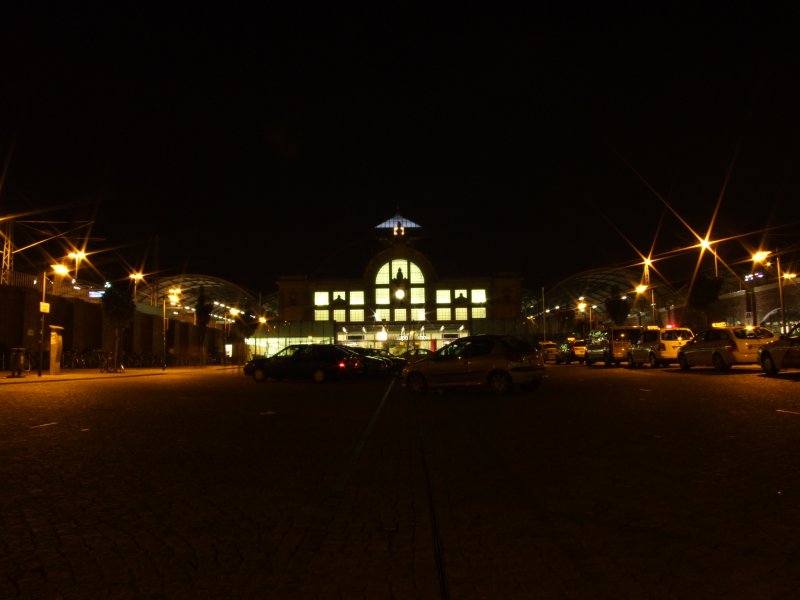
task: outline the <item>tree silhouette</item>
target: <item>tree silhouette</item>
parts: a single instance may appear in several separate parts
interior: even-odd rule
[[[703,327],[707,326],[714,307],[718,301],[723,282],[721,278],[700,274],[695,280],[687,298],[687,305],[692,308],[702,313],[703,323],[699,324]]]
[[[119,343],[124,330],[132,325],[136,308],[135,304],[128,292],[112,286],[105,290],[102,299],[103,314],[105,319],[109,322],[114,331],[114,350],[113,365],[115,371],[119,366]]]
[[[610,294],[605,303],[606,311],[611,319],[616,325],[620,326],[624,324],[630,311],[630,302],[627,298],[623,299],[617,286],[612,286],[610,289]]]

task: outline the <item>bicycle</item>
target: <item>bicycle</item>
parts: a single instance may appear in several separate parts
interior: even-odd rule
[[[107,372],[109,373],[124,372],[125,368],[121,363],[115,365],[115,358],[113,352],[107,352],[102,355],[100,359],[100,372],[103,373]]]

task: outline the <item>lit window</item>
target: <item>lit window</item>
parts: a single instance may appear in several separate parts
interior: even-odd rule
[[[376,275],[375,282],[376,285],[389,285],[391,279],[390,270],[390,265],[387,263],[381,267]]]
[[[404,309],[395,309],[394,312],[394,321],[397,322],[403,322],[407,320],[407,310],[403,308]]]
[[[472,303],[479,304],[486,303],[486,289],[472,289],[471,292],[471,299]]]
[[[484,307],[476,307],[472,308],[472,318],[475,319],[485,319],[486,317],[486,308]]]
[[[335,301],[342,301],[346,300],[348,294],[344,291],[335,291],[331,293],[334,300]]]
[[[386,305],[390,304],[390,292],[389,288],[377,288],[375,291],[375,300],[376,304],[381,305]]]
[[[364,309],[355,309],[350,311],[350,322],[364,322]]]
[[[425,287],[413,287],[410,291],[410,300],[411,304],[425,304]]]
[[[316,291],[314,294],[314,302],[315,306],[328,306],[330,301],[329,300],[329,292],[325,291]]]
[[[346,313],[347,311],[343,309],[337,309],[333,310],[333,320],[337,321],[338,322],[345,322],[346,320]]]
[[[425,321],[425,308],[411,308],[411,317],[412,321]]]
[[[450,321],[452,317],[451,316],[451,308],[436,308],[436,317],[438,321]]]
[[[314,311],[314,317],[315,321],[328,321],[329,319],[329,311],[327,310],[320,310],[318,309]]]
[[[455,320],[460,321],[464,321],[468,319],[468,308],[464,307],[459,307],[455,309]]]
[[[381,321],[385,322],[390,319],[390,309],[376,309],[375,314],[375,319],[377,323]]]
[[[350,305],[364,305],[365,301],[365,295],[364,291],[350,291]]]
[[[391,279],[398,279],[402,277],[404,279],[409,279],[409,270],[408,266],[409,264],[407,260],[392,260],[391,263]]]
[[[451,300],[451,290],[436,290],[436,300],[437,304],[450,304]]]
[[[458,289],[454,290],[454,296],[456,300],[466,300],[468,297],[468,290],[464,289]]]
[[[424,276],[421,270],[417,265],[413,263],[409,263],[409,277],[410,283],[415,285],[424,284],[425,282]]]

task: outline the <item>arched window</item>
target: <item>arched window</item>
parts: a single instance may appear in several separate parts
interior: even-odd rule
[[[407,310],[413,306],[424,307],[425,301],[425,277],[418,265],[406,259],[393,259],[380,267],[376,273],[375,282],[375,299],[377,305],[392,305],[396,310],[392,313],[396,320],[405,320],[401,316],[409,314]]]

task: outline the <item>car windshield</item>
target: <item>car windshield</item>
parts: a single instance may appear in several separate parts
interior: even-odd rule
[[[614,341],[637,341],[641,333],[639,329],[631,328],[633,329],[617,330],[613,330],[613,337]]]
[[[669,330],[662,333],[662,339],[668,341],[673,341],[688,340],[693,336],[689,330]]]
[[[508,348],[516,352],[523,354],[531,354],[535,352],[534,347],[529,343],[523,339],[512,337],[506,337],[502,339],[503,344]],[[557,344],[553,343],[545,345],[554,347],[552,348],[557,348]]]
[[[765,339],[773,337],[774,334],[769,330],[763,327],[756,327],[752,328],[739,328],[734,330],[734,336],[739,339]]]

